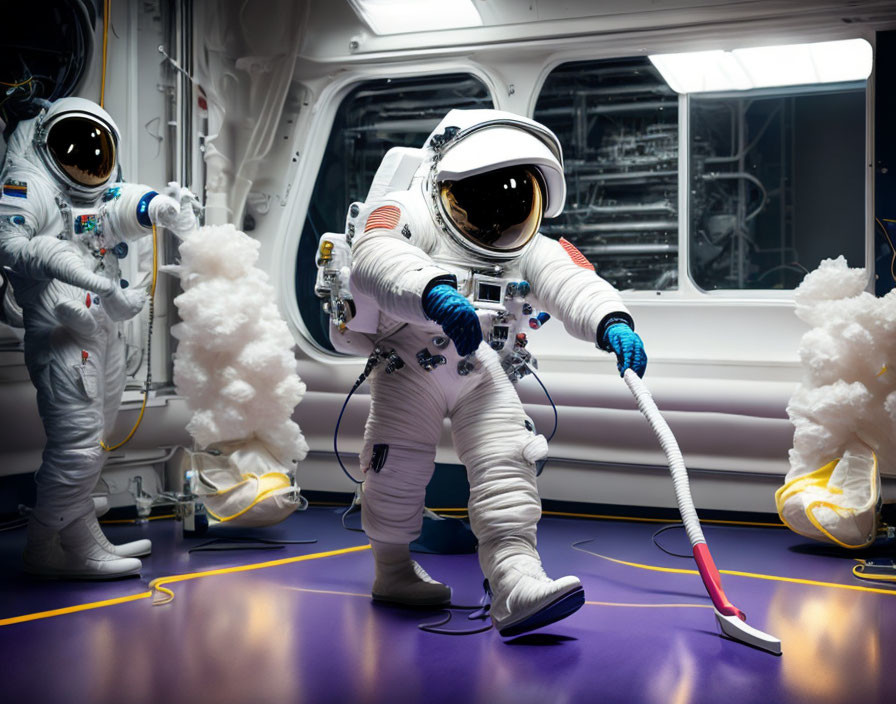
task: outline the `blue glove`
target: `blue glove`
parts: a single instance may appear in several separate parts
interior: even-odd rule
[[[462,356],[467,356],[476,350],[483,339],[479,320],[474,308],[465,297],[450,285],[440,284],[430,289],[423,299],[423,308],[426,315],[441,326],[448,337],[453,341],[458,353]]]
[[[615,323],[610,325],[604,333],[603,342],[604,346],[611,349],[617,355],[617,367],[621,375],[629,368],[633,369],[639,377],[643,377],[647,363],[647,356],[644,350],[641,338],[626,323]]]

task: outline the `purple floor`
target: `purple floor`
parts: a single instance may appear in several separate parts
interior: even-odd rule
[[[281,550],[186,554],[186,548],[202,540],[180,538],[180,524],[167,519],[142,526],[104,526],[114,542],[149,536],[155,545],[141,578],[102,583],[44,582],[32,580],[19,571],[24,530],[0,533],[0,702],[310,702],[466,703],[645,702],[780,703],[893,702],[892,666],[896,666],[896,591],[887,594],[722,575],[729,598],[748,614],[749,623],[782,639],[783,656],[777,657],[722,638],[697,576],[653,572],[614,563],[571,549],[571,542],[592,538],[586,549],[641,564],[693,569],[693,562],[664,555],[649,539],[658,524],[545,517],[539,527],[539,546],[550,575],[576,574],[583,580],[588,603],[571,617],[535,633],[504,642],[494,630],[463,637],[424,633],[415,624],[438,620],[436,611],[410,611],[371,603],[368,593],[373,568],[368,550],[171,584],[175,601],[154,607],[148,598],[62,615],[9,624],[3,619],[148,592],[148,582],[157,577],[265,562],[367,544],[363,534],[343,530],[337,509],[316,506],[261,534],[268,538],[318,538],[316,545],[289,545]],[[780,529],[707,525],[704,530],[719,568],[866,587],[851,575],[852,561]],[[433,576],[452,584],[456,603],[478,603],[482,578],[474,555],[443,556],[419,555],[418,559]],[[660,535],[664,547],[680,551],[687,548],[683,530]],[[458,616],[451,626],[463,629],[476,624]]]

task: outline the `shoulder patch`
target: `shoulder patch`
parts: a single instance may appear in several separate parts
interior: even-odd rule
[[[594,265],[570,242],[564,238],[560,237],[559,242],[575,264],[583,268],[593,271],[595,271]]]
[[[22,198],[27,198],[27,182],[15,180],[9,180],[4,183],[2,189],[2,194],[8,196]]]
[[[399,207],[392,205],[384,205],[374,210],[368,217],[365,226],[364,233],[368,232],[374,229],[395,229],[399,222],[401,216],[401,212]]]

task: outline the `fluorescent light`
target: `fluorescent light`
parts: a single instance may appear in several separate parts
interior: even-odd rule
[[[730,51],[709,51],[673,54],[649,55],[651,61],[672,89],[679,93],[739,90],[768,87],[866,80],[871,73],[873,54],[870,44],[863,39],[848,40],[796,45],[787,45],[741,49]]]
[[[483,24],[481,16],[471,0],[349,0],[350,4],[362,20],[367,23],[374,33],[381,35],[443,30],[479,26]]]
[[[651,55],[649,58],[672,89],[679,93],[687,93],[736,89],[743,90],[753,87],[749,78],[731,53],[719,50],[711,51],[658,55]]]

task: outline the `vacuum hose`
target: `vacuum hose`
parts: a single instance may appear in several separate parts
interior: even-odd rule
[[[735,639],[777,654],[781,653],[780,640],[746,625],[746,615],[728,600],[722,588],[720,575],[707,546],[691,495],[686,467],[680,449],[672,432],[656,405],[646,385],[632,369],[626,369],[623,378],[635,399],[640,410],[655,433],[666,456],[672,477],[675,494],[681,516],[691,544],[700,575],[713,604],[719,624],[727,635]]]

